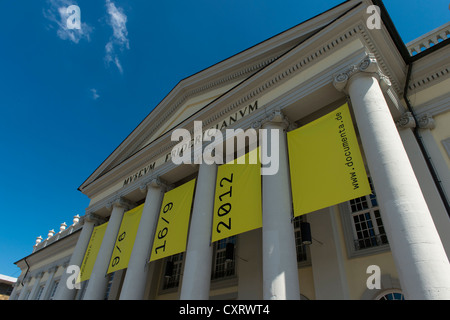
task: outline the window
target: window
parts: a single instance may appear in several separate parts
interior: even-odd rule
[[[395,290],[395,289],[393,290],[389,290],[384,292],[377,297],[376,300],[405,300],[404,296],[400,290]]]
[[[57,289],[59,283],[59,279],[58,281],[55,281],[52,288],[49,299],[51,300],[53,299]]]
[[[214,243],[215,246],[214,255],[212,276],[211,277],[213,280],[223,278],[230,277],[235,275],[235,254],[233,249],[233,255],[232,259],[228,260],[226,255],[227,253],[227,244],[232,244],[234,247],[236,243],[236,235],[228,238],[220,240]]]
[[[44,285],[43,285],[39,287],[38,292],[36,296],[35,300],[40,300],[42,294],[44,290]]]
[[[302,241],[302,237],[301,233],[300,224],[302,222],[306,222],[306,218],[303,214],[302,216],[295,217],[293,221],[294,225],[295,238],[296,248],[297,258],[297,262],[300,263],[309,262],[307,251],[308,250],[308,246],[303,244]]]
[[[184,253],[179,253],[167,258],[164,264],[164,268],[163,290],[169,289],[171,288],[175,288],[179,286],[182,270],[183,261]]]
[[[84,295],[86,291],[89,281],[88,279],[80,284],[81,286],[80,290],[78,290],[78,292],[75,298],[77,300],[83,300]]]
[[[353,223],[354,245],[356,250],[359,250],[382,245],[388,243],[387,237],[385,231],[381,217],[375,193],[371,179],[369,177],[369,181],[371,188],[372,194],[351,200],[348,203],[350,210]]]
[[[369,182],[372,192],[370,195],[365,196],[354,199],[339,205],[348,251],[350,257],[365,254],[370,254],[389,249],[388,240],[381,216],[375,191],[370,177]]]
[[[107,288],[105,293],[104,300],[108,300],[112,285],[114,278],[115,272],[112,273],[107,275],[108,279]]]

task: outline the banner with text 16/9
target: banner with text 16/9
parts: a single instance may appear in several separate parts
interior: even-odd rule
[[[165,193],[161,208],[151,253],[150,261],[161,259],[179,253],[186,251],[188,229],[196,179],[194,179],[176,188]]]
[[[350,200],[367,195],[371,193],[370,187],[348,105],[345,104],[332,112],[302,127],[287,133],[289,160],[292,192],[294,211],[294,216],[298,216]]]

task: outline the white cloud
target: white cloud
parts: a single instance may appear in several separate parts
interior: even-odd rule
[[[63,40],[69,40],[77,44],[81,39],[85,39],[90,42],[90,35],[94,29],[82,20],[82,14],[81,15],[81,20],[80,29],[69,29],[67,26],[67,20],[70,15],[67,11],[67,8],[71,5],[77,5],[76,1],[70,0],[48,0],[49,7],[43,11],[44,17],[53,23],[49,26],[52,28],[57,27],[57,31],[56,32],[59,38]],[[82,13],[82,7],[80,9],[81,13]]]
[[[92,98],[95,100],[96,100],[101,96],[97,93],[97,89],[93,88],[91,89],[90,90],[92,94]]]
[[[110,38],[109,42],[105,46],[105,61],[109,64],[114,63],[118,69],[120,73],[123,73],[123,69],[117,54],[117,50],[123,51],[125,49],[129,49],[128,31],[126,27],[127,17],[121,8],[116,7],[116,5],[110,0],[106,0],[107,12],[109,16],[108,24],[113,28],[113,34]]]

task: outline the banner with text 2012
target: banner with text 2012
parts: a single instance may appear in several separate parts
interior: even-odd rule
[[[259,148],[258,148],[231,162],[218,166],[215,195],[214,210],[212,233],[212,242],[262,227],[262,211],[261,188],[261,167],[258,156]],[[258,160],[250,162],[250,159],[256,159]],[[251,164],[252,162],[256,162],[256,164]]]

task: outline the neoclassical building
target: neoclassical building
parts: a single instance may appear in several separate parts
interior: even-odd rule
[[[62,224],[59,232],[50,231],[46,239],[38,238],[31,254],[14,263],[22,270],[10,299],[111,299],[352,299],[450,299],[450,218],[449,214],[450,182],[450,24],[445,25],[408,44],[403,43],[381,1],[350,0],[181,81],[78,188],[91,200],[85,212],[75,216],[72,225]],[[174,149],[178,142],[170,138],[175,129],[193,130],[195,121],[201,121],[204,128],[228,129],[233,128],[278,130],[279,168],[277,174],[260,176],[262,227],[213,242],[211,237],[218,164],[175,164],[172,160]],[[372,193],[296,217],[293,213],[287,133],[310,123],[348,103]],[[165,194],[195,179],[185,251],[149,262],[155,238],[165,236],[157,226]],[[126,268],[108,273],[124,215],[141,205],[142,212]],[[95,230],[102,225],[106,227],[89,279],[71,287],[71,266],[82,266]],[[373,4],[380,9],[380,22],[373,8]]]

